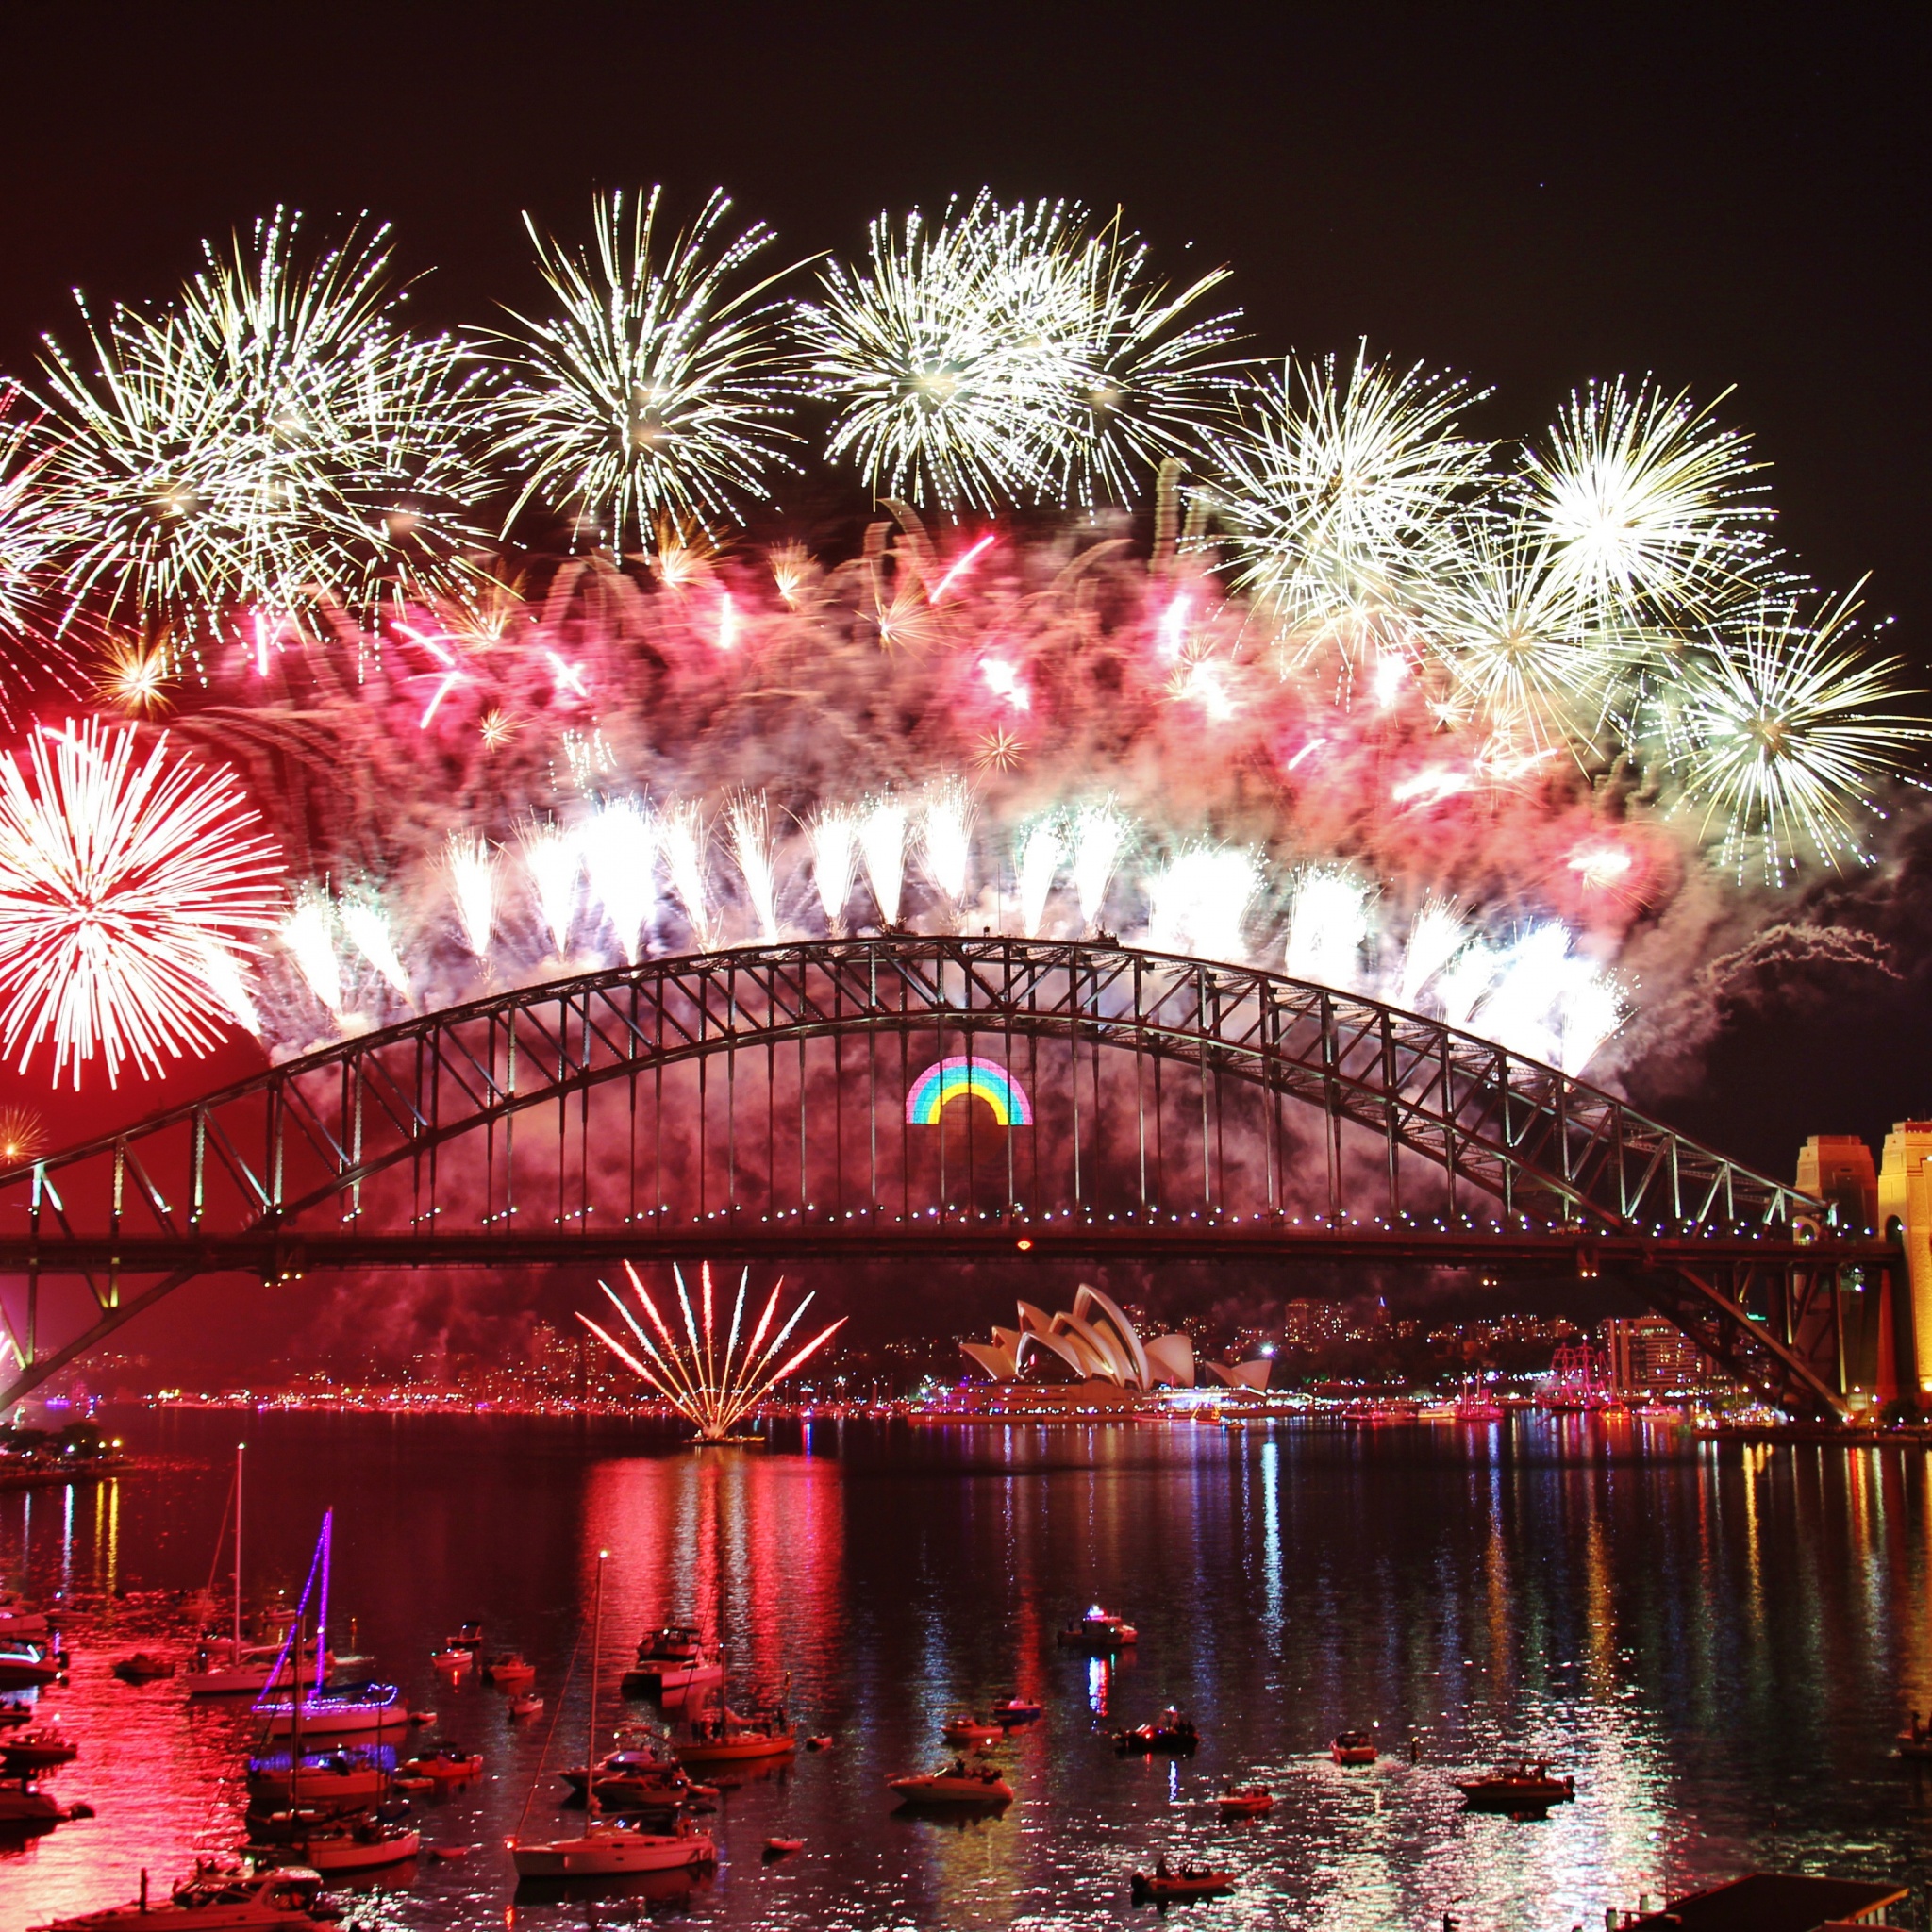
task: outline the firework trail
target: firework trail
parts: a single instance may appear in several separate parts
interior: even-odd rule
[[[541,922],[548,935],[555,958],[560,961],[568,958],[570,936],[575,913],[583,860],[576,835],[570,829],[552,823],[534,821],[523,826],[520,833],[524,863]]]
[[[1056,815],[1048,814],[1036,820],[1022,832],[1015,857],[1021,927],[1026,936],[1038,936],[1043,927],[1047,904],[1067,851]]]
[[[442,863],[450,893],[467,946],[479,960],[490,956],[494,917],[496,869],[494,855],[486,841],[474,832],[452,831],[445,841]]]
[[[778,939],[777,880],[768,808],[764,796],[741,793],[730,800],[725,813],[730,851],[756,914],[759,938],[769,942]]]
[[[1082,920],[1089,930],[1098,930],[1108,893],[1125,849],[1131,830],[1130,822],[1110,802],[1083,805],[1074,812],[1071,829],[1071,874]]]
[[[905,804],[888,794],[867,801],[858,817],[856,830],[867,877],[884,926],[896,926],[899,922],[908,814]]]
[[[956,777],[940,781],[928,792],[923,804],[920,823],[921,845],[927,874],[957,917],[967,903],[970,888],[973,833],[976,808],[971,791]]]
[[[626,964],[635,964],[642,956],[657,904],[656,871],[658,830],[655,821],[637,799],[623,797],[602,801],[582,826],[582,848],[591,891],[601,906]]]
[[[815,888],[830,932],[836,937],[844,934],[844,912],[856,878],[858,860],[858,820],[850,810],[833,808],[817,811],[806,828],[811,852]]]
[[[709,825],[699,802],[686,800],[674,804],[660,821],[659,841],[672,888],[699,948],[708,948],[716,940],[708,871]]]
[[[218,1041],[230,1015],[207,985],[204,951],[253,955],[258,936],[273,926],[280,858],[225,766],[207,773],[169,756],[164,738],[140,757],[134,730],[90,722],[36,733],[24,757],[0,758],[0,1049],[24,1072],[43,1043],[52,1048],[54,1081],[70,1066],[77,1089],[83,1064],[99,1057],[112,1083],[125,1061],[150,1068]]]
[[[375,895],[351,897],[341,905],[339,915],[343,931],[360,954],[392,990],[407,1001],[412,996],[409,976],[397,951],[394,933],[388,913]]]
[[[306,886],[298,890],[292,907],[279,926],[279,938],[310,991],[333,1015],[341,1016],[344,1002],[341,965],[334,940],[335,915],[327,894],[319,889]]]

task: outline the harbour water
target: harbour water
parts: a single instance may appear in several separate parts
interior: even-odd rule
[[[179,1594],[208,1586],[237,1438],[249,1441],[246,1580],[256,1602],[298,1592],[323,1507],[338,1510],[331,1641],[358,1646],[440,1722],[428,1738],[485,1753],[484,1776],[418,1808],[425,1840],[476,1849],[343,1890],[352,1925],[391,1927],[574,1926],[661,1916],[737,1927],[1087,1927],[1152,1920],[1129,1903],[1127,1875],[1161,1851],[1232,1867],[1238,1889],[1190,1923],[1366,1932],[1441,1925],[1557,1932],[1755,1867],[1827,1871],[1932,1885],[1932,1783],[1892,1755],[1908,1710],[1932,1711],[1932,1471],[1924,1453],[1708,1446],[1641,1423],[1520,1419],[1499,1426],[958,1428],[851,1423],[779,1424],[767,1448],[691,1452],[658,1424],[517,1418],[176,1411],[111,1416],[141,1467],[99,1487],[0,1496],[0,1576],[42,1599],[66,1591],[72,1681],[44,1700],[83,1749],[50,1787],[99,1814],[0,1851],[0,1928],[133,1897],[143,1866],[159,1885],[203,1852],[238,1843],[245,1709],[189,1703],[181,1678],[124,1685],[109,1665],[135,1646],[187,1648]],[[569,1821],[556,1771],[583,1753],[584,1674],[565,1685],[601,1547],[608,1549],[600,1730],[654,1712],[617,1694],[636,1637],[661,1622],[724,1622],[739,1695],[786,1685],[804,1731],[830,1733],[833,1747],[723,1792],[716,1876],[586,1894],[516,1895],[505,1837]],[[884,1780],[940,1763],[944,1716],[1020,1689],[1047,1713],[994,1753],[1020,1795],[1002,1818],[955,1824],[896,1813]],[[1519,1750],[1545,1756],[1577,1778],[1577,1799],[1539,1823],[1465,1814],[1451,1777]],[[513,1726],[498,1693],[468,1677],[451,1691],[428,1655],[470,1618],[536,1661],[545,1714]],[[1196,1718],[1204,1742],[1192,1760],[1118,1758],[1108,1736],[1173,1702]],[[1138,1624],[1138,1648],[1113,1669],[1056,1646],[1054,1630],[1095,1601]],[[1266,1820],[1225,1824],[1207,1799],[1230,1780],[1269,1783],[1279,1802]],[[1326,1741],[1346,1725],[1374,1727],[1389,1752],[1372,1770],[1333,1766]],[[770,1835],[804,1840],[800,1856],[761,1862]]]

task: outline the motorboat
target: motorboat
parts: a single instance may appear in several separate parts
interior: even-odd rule
[[[1185,1864],[1177,1870],[1170,1870],[1162,1857],[1152,1873],[1133,1873],[1130,1886],[1135,1903],[1160,1903],[1227,1895],[1234,1888],[1236,1875],[1227,1871]]]
[[[1198,1747],[1199,1738],[1193,1722],[1171,1706],[1157,1722],[1116,1733],[1114,1739],[1115,1751],[1121,1756],[1157,1754],[1191,1756]]]
[[[545,1707],[545,1700],[540,1695],[529,1692],[520,1692],[508,1700],[508,1713],[511,1721],[534,1717],[541,1714]]]
[[[37,1642],[7,1642],[0,1644],[0,1691],[45,1688],[58,1680],[61,1666]]]
[[[723,1680],[726,1671],[721,1648],[706,1643],[695,1625],[663,1626],[648,1634],[638,1643],[634,1666],[625,1673],[623,1687],[625,1695],[642,1694],[674,1695]]]
[[[0,1787],[0,1829],[50,1825],[65,1821],[72,1813],[50,1795],[38,1790],[26,1775],[18,1775],[16,1783]]]
[[[298,1767],[291,1759],[253,1759],[248,1768],[248,1783],[252,1796],[286,1805],[318,1805],[336,1809],[354,1807],[381,1795],[389,1782],[389,1774],[379,1763],[344,1752],[304,1757]]]
[[[774,1860],[793,1855],[804,1849],[804,1841],[800,1840],[773,1837],[766,1840],[763,1848],[763,1857],[768,1860]]]
[[[617,1809],[668,1807],[684,1802],[696,1789],[681,1763],[648,1749],[625,1749],[608,1753],[595,1767],[594,1787],[599,1805]],[[583,1798],[586,1781],[583,1768],[576,1767],[564,1771],[563,1779],[579,1801]]]
[[[55,1921],[33,1932],[156,1932],[156,1927],[181,1926],[184,1932],[257,1932],[257,1928],[276,1928],[288,1932],[326,1924],[311,1911],[323,1884],[321,1874],[312,1868],[284,1865],[247,1874],[227,1861],[202,1861],[192,1877],[178,1885],[167,1901],[150,1900],[144,1874],[140,1899],[134,1904]]]
[[[26,1774],[43,1771],[73,1761],[78,1756],[78,1746],[72,1739],[52,1730],[40,1730],[0,1739],[0,1776],[19,1777]]]
[[[457,1674],[471,1667],[475,1660],[475,1654],[468,1648],[451,1645],[431,1654],[431,1663],[437,1669]]]
[[[1002,1741],[1007,1734],[1005,1727],[996,1722],[979,1718],[972,1712],[955,1713],[947,1719],[942,1729],[943,1740],[950,1744],[982,1744]]]
[[[1096,1606],[1089,1608],[1075,1624],[1062,1628],[1057,1638],[1060,1644],[1095,1653],[1109,1653],[1137,1644],[1138,1631],[1122,1618]]]
[[[606,1554],[599,1552],[590,1656],[588,1712],[585,1744],[586,1819],[582,1832],[568,1838],[540,1839],[513,1835],[508,1841],[518,1877],[560,1879],[705,1869],[717,1864],[717,1846],[710,1835],[694,1827],[681,1811],[675,1815],[669,1831],[645,1830],[601,1815],[595,1778],[597,1721],[597,1659],[601,1653],[602,1600]]]
[[[1362,1730],[1349,1729],[1337,1733],[1331,1743],[1331,1757],[1336,1764],[1345,1766],[1372,1765],[1377,1761],[1378,1746],[1371,1734]]]
[[[27,1609],[16,1597],[0,1604],[0,1642],[44,1641],[50,1634],[50,1623],[44,1613]]]
[[[283,1843],[244,1845],[242,1854],[257,1865],[284,1863],[291,1857],[319,1873],[369,1871],[406,1862],[420,1854],[420,1831],[365,1816],[307,1825]]]
[[[460,1625],[458,1633],[446,1640],[446,1647],[453,1650],[463,1650],[474,1654],[481,1651],[484,1640],[482,1623],[469,1620]]]
[[[929,1774],[901,1776],[888,1781],[889,1788],[905,1802],[922,1806],[1003,1807],[1014,1802],[1015,1793],[997,1768],[988,1765],[970,1767],[957,1758],[951,1764]]]
[[[1043,1707],[1040,1703],[1015,1693],[995,1703],[991,1707],[991,1715],[996,1722],[1008,1728],[1035,1722],[1043,1715]]]
[[[1221,1793],[1216,1802],[1224,1817],[1259,1817],[1272,1810],[1275,1800],[1268,1787],[1247,1786],[1229,1789]]]
[[[817,1734],[808,1737],[805,1747],[808,1752],[818,1752],[830,1749],[835,1741],[830,1734]]]
[[[177,1667],[174,1659],[155,1652],[140,1651],[116,1660],[111,1667],[113,1674],[125,1681],[136,1683],[174,1677]]]
[[[625,1820],[597,1817],[590,1820],[581,1835],[548,1840],[516,1840],[512,1845],[513,1859],[519,1878],[574,1878],[709,1868],[718,1862],[714,1838],[680,1816],[669,1832],[646,1831]]]
[[[1554,1804],[1572,1801],[1574,1795],[1574,1777],[1551,1775],[1548,1759],[1520,1759],[1503,1764],[1486,1777],[1456,1783],[1471,1809],[1520,1813],[1541,1812]]]
[[[533,1682],[536,1674],[536,1667],[518,1652],[501,1652],[484,1663],[480,1669],[483,1680],[504,1689],[517,1689]]]
[[[427,1777],[440,1784],[459,1782],[479,1775],[485,1763],[481,1753],[468,1754],[444,1748],[437,1752],[410,1758],[398,1768],[406,1774],[414,1777]]]
[[[389,1684],[364,1683],[308,1689],[301,1698],[300,1728],[306,1733],[340,1737],[405,1729],[411,1720],[398,1687]],[[292,1699],[278,1699],[272,1703],[257,1703],[256,1711],[264,1719],[270,1738],[291,1737],[296,1726]]]

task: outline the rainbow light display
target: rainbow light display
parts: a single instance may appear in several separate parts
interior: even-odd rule
[[[959,1097],[982,1099],[990,1106],[999,1125],[1008,1127],[1032,1125],[1033,1115],[1029,1100],[1017,1080],[1001,1065],[962,1056],[947,1058],[925,1070],[910,1089],[907,1105],[907,1120],[910,1124],[936,1125],[946,1104]]]

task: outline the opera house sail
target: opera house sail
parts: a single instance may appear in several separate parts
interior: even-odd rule
[[[1033,1304],[1019,1301],[1017,1328],[994,1327],[991,1342],[963,1342],[962,1349],[995,1382],[1015,1382],[1024,1376],[1030,1365],[1066,1369],[1077,1385],[1104,1385],[1128,1392],[1146,1393],[1160,1388],[1192,1389],[1200,1385],[1200,1371],[1225,1388],[1257,1391],[1265,1387],[1272,1363],[1266,1358],[1229,1366],[1198,1358],[1191,1337],[1177,1331],[1143,1341],[1120,1306],[1095,1288],[1082,1284],[1071,1310],[1049,1314]]]

